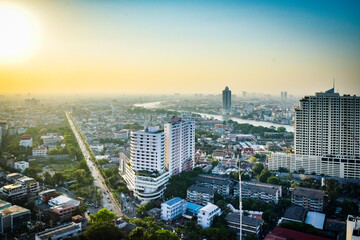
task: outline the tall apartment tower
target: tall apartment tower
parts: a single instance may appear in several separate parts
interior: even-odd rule
[[[302,168],[309,173],[313,172],[320,174],[346,178],[360,178],[360,101],[360,97],[347,95],[341,96],[332,89],[322,93],[316,93],[315,96],[307,96],[300,100],[300,105],[295,111],[295,117],[294,128],[295,132],[294,137],[295,157],[292,164],[291,169],[296,170]]]
[[[223,112],[225,114],[227,114],[231,112],[231,92],[228,87],[227,85],[225,89],[225,90],[222,91],[222,96]]]
[[[131,132],[130,156],[129,157],[124,154],[121,155],[120,164],[121,166],[120,173],[127,184],[129,189],[134,192],[134,196],[138,198],[143,203],[162,197],[166,185],[169,179],[169,173],[165,167],[165,136],[164,131],[160,130],[158,126],[148,126],[144,130]]]
[[[185,171],[193,169],[194,165],[195,149],[195,121],[191,119],[183,120],[180,118],[172,118],[169,122],[165,124],[164,128],[165,136],[165,163],[166,167],[169,171],[169,175],[175,175]]]
[[[294,142],[296,154],[321,156],[326,155],[355,156],[360,157],[360,145],[359,141],[360,133],[360,97],[347,95],[341,96],[332,89],[324,93],[318,93],[314,96],[307,96],[300,100],[300,106],[295,111],[295,131]]]
[[[324,92],[317,93],[313,96],[307,96],[301,99],[299,106],[295,111],[294,132],[294,154],[277,153],[273,153],[268,160],[268,166],[270,170],[276,170],[280,167],[288,168],[292,172],[302,169],[308,174],[314,173],[319,175],[321,174],[335,177],[360,179],[360,97],[347,95],[341,96],[332,89]]]

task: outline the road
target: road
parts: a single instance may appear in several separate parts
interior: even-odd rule
[[[106,185],[104,179],[95,165],[91,160],[91,156],[89,152],[86,147],[86,143],[84,143],[80,135],[73,122],[69,112],[66,112],[66,115],[71,128],[77,140],[84,157],[94,179],[94,185],[100,188],[102,192],[102,198],[101,200],[103,208],[105,208],[113,212],[118,216],[122,216],[123,214],[119,205],[116,201],[111,192]]]

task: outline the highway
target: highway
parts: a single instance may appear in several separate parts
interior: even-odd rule
[[[101,200],[103,208],[105,208],[113,212],[118,216],[122,216],[123,214],[121,210],[121,208],[114,198],[113,195],[106,185],[104,180],[102,176],[96,166],[91,160],[91,156],[89,152],[86,147],[86,143],[84,143],[71,117],[69,112],[66,112],[66,116],[74,134],[77,140],[84,157],[94,179],[94,180],[93,184],[101,189],[102,193],[102,198]]]

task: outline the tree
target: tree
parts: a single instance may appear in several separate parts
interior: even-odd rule
[[[298,171],[298,173],[303,174],[305,173],[305,170],[302,168],[301,167]]]
[[[253,156],[249,158],[249,161],[253,163],[258,162],[258,158],[257,158]]]
[[[334,179],[327,179],[325,180],[326,188],[325,193],[328,194],[329,198],[331,202],[335,202],[340,192],[340,186],[338,181]]]
[[[267,223],[269,224],[273,222],[275,220],[276,216],[274,212],[270,209],[268,209],[264,211],[262,215],[262,219]]]
[[[213,167],[217,166],[219,163],[219,161],[217,159],[213,159],[211,163]]]
[[[278,203],[278,207],[283,211],[290,206],[291,206],[291,200],[288,198],[285,198],[281,199]]]
[[[266,183],[268,179],[271,175],[271,172],[267,170],[264,169],[260,174],[258,177],[258,179],[261,183],[262,182]]]
[[[299,183],[295,182],[294,181],[291,185],[291,188],[295,188],[299,186]]]
[[[60,184],[64,183],[66,179],[64,175],[61,173],[57,172],[53,175],[52,179],[53,178],[54,185],[55,184]]]
[[[264,167],[265,166],[261,163],[257,163],[253,166],[252,171],[257,175],[258,175],[263,171]]]
[[[168,230],[162,229],[161,229],[155,232],[156,239],[159,240],[176,240],[180,239],[176,236],[177,235],[173,233]]]
[[[267,179],[267,183],[272,184],[279,184],[279,180],[276,176],[272,176]]]
[[[44,179],[44,183],[50,185],[52,185],[52,178],[49,172],[46,171],[46,173],[45,171],[43,175]]]
[[[286,128],[281,126],[277,128],[277,131],[281,133],[286,132]]]
[[[115,226],[111,222],[101,221],[93,224],[89,227],[87,229],[83,234],[83,237],[87,240],[116,240],[121,239],[125,237],[123,233]]]
[[[352,215],[356,216],[359,215],[359,206],[353,201],[349,200],[345,200],[341,203],[341,207],[342,209],[341,214],[343,217],[347,217],[348,215]]]
[[[137,227],[128,235],[130,236],[128,236],[130,240],[142,240],[144,237],[144,231],[142,227]]]
[[[90,215],[90,223],[105,222],[111,222],[114,218],[115,220],[116,215],[112,212],[107,209],[103,208],[104,209],[101,209],[96,213],[94,215]]]
[[[84,182],[87,175],[86,171],[83,169],[76,169],[78,170],[74,171],[73,176],[79,184],[82,184]]]

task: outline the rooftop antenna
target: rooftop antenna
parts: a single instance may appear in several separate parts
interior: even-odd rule
[[[333,78],[333,87],[335,93],[335,78]]]

